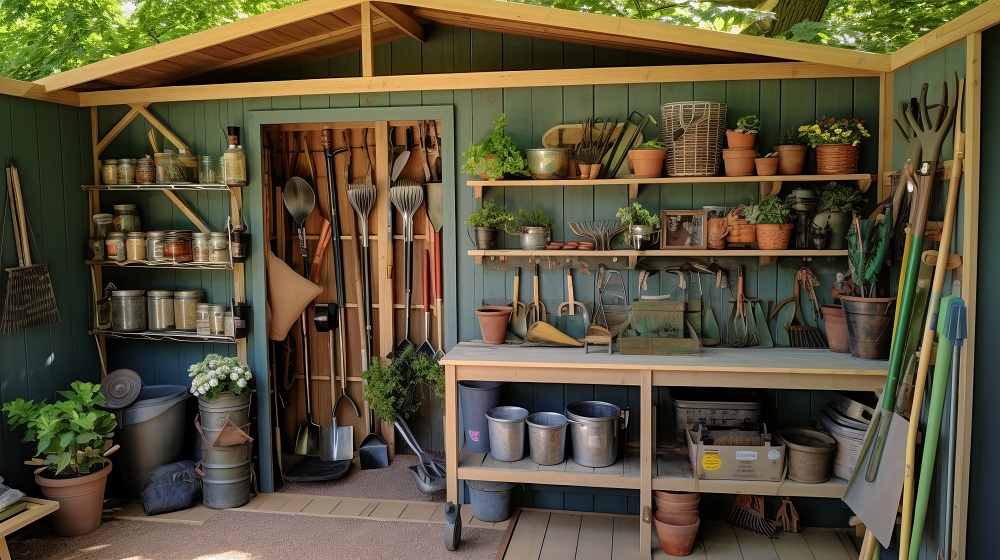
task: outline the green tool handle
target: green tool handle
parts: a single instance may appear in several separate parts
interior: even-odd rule
[[[916,287],[920,266],[924,235],[912,235],[910,251],[908,256],[904,288],[899,300],[899,321],[893,334],[888,375],[886,379],[882,409],[890,412],[894,407],[896,391],[900,372],[904,364],[904,352],[908,330],[907,326],[910,322],[914,305]]]

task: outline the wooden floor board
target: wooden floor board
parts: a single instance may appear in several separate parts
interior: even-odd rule
[[[277,511],[291,513],[300,512],[313,501],[313,497],[303,496],[296,496],[284,503]]]
[[[771,539],[743,529],[734,529],[737,541],[743,558],[752,558],[756,560],[780,560],[772,543]]]
[[[581,524],[580,538],[578,542],[576,560],[606,560],[612,558],[613,528],[613,518],[609,516],[583,516]]]
[[[331,513],[340,503],[342,499],[330,497],[316,497],[313,501],[302,510],[302,514],[319,515],[326,515]]]
[[[549,520],[549,514],[535,511],[522,511],[518,518],[518,522],[514,529],[513,535],[506,553],[506,558],[525,560],[539,560]]]
[[[405,508],[398,518],[402,520],[425,521],[430,521],[438,505],[434,503],[409,503]]]
[[[368,516],[369,517],[379,519],[398,519],[408,504],[397,502],[380,502],[377,505]]]
[[[734,529],[730,526],[724,523],[718,522],[713,523],[709,522],[703,522],[700,528],[702,538],[705,544],[706,555],[709,560],[745,560],[741,552]]]
[[[777,553],[780,560],[812,560],[815,558],[803,535],[799,534],[787,533],[780,536],[772,541],[774,548]]]
[[[614,516],[614,526],[612,558],[618,560],[647,558],[649,556],[648,551],[644,551],[640,549],[639,535],[639,527],[635,519],[619,516]]]
[[[581,516],[567,513],[552,513],[550,516],[549,525],[546,531],[540,557],[546,560],[575,560],[577,546],[581,528]]]
[[[803,535],[811,550],[816,560],[848,560],[850,557],[837,535],[832,531],[822,531],[804,530]]]

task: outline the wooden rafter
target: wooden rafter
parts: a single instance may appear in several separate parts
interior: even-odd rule
[[[386,20],[417,41],[423,43],[425,39],[423,27],[411,17],[392,4],[384,2],[371,2],[370,7]]]
[[[372,11],[370,2],[366,1],[361,3],[361,14],[362,18],[361,25],[361,68],[363,77],[369,77],[374,76],[374,60],[373,37]]]

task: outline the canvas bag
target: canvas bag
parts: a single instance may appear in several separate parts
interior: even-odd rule
[[[143,510],[146,515],[155,515],[175,511],[192,507],[200,502],[201,497],[202,481],[195,468],[195,464],[190,459],[162,465],[147,476],[141,496]]]

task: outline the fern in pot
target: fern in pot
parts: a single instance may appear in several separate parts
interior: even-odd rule
[[[786,249],[790,242],[793,226],[791,222],[791,210],[788,204],[776,195],[766,195],[761,197],[759,202],[755,203],[751,196],[751,203],[744,209],[744,215],[748,221],[756,226],[756,233],[758,248],[765,250],[775,250]]]
[[[471,144],[467,150],[462,152],[462,156],[467,158],[461,169],[465,173],[476,176],[492,181],[515,176],[530,176],[525,158],[515,141],[505,133],[505,114],[501,114],[498,118],[493,121],[493,130],[477,143]]]
[[[551,232],[556,223],[541,207],[535,207],[530,210],[521,209],[517,212],[515,221],[516,225],[516,232],[519,236],[521,249],[526,250],[537,250],[544,249],[551,240]]]
[[[827,249],[844,249],[848,230],[850,228],[852,215],[856,207],[864,200],[862,195],[856,188],[846,183],[832,181],[816,188],[818,203],[816,213],[813,219],[814,227],[822,229],[829,228],[829,240],[827,244]]]

